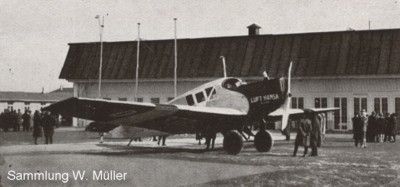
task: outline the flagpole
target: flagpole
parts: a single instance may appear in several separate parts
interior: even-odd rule
[[[135,88],[135,92],[134,101],[138,102],[137,98],[138,94],[138,80],[139,74],[138,76],[139,70],[139,57],[140,41],[140,23],[136,23],[138,24],[138,31],[137,48],[137,54],[136,69],[136,73],[135,82],[136,80]]]
[[[175,64],[174,65],[174,98],[178,97],[177,96],[177,18],[174,18],[174,47]]]
[[[101,98],[101,86],[102,70],[103,46],[103,37],[104,21],[104,16],[101,17],[98,15],[94,18],[99,20],[100,43],[100,59],[99,70],[98,91],[98,98]]]

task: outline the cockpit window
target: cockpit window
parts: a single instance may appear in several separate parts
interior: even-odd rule
[[[187,95],[186,98],[187,104],[190,106],[194,105],[194,103],[195,105],[194,100],[192,95]]]
[[[200,93],[196,93],[195,96],[197,100],[197,103],[201,103],[201,102],[205,101],[204,93],[202,92],[198,92]]]
[[[231,79],[228,79],[224,81],[222,86],[227,89],[235,89],[242,85],[242,84],[246,84],[239,79],[233,78],[229,78]]]

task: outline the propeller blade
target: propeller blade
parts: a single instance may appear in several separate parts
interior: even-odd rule
[[[288,110],[289,111],[291,103],[291,76],[292,62],[290,62],[288,73],[288,81],[287,96],[283,106],[282,123],[282,128],[280,129],[284,130],[288,124],[289,114]]]

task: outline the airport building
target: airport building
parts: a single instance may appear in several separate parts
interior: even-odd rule
[[[292,108],[312,108],[337,107],[341,110],[328,116],[328,129],[338,131],[352,130],[352,117],[361,110],[366,109],[370,114],[372,110],[381,113],[395,113],[400,114],[400,29],[372,30],[356,31],[352,30],[344,31],[285,34],[259,34],[260,27],[254,24],[248,27],[248,35],[225,37],[178,39],[177,43],[178,53],[178,95],[206,82],[223,76],[223,69],[220,56],[225,56],[228,76],[241,78],[246,81],[262,80],[262,72],[266,70],[270,77],[286,75],[290,61],[293,61],[292,82]],[[138,101],[157,103],[162,103],[166,102],[174,97],[174,40],[168,40],[140,41]],[[134,101],[137,41],[124,41],[122,42],[103,42],[103,59],[101,97],[109,100]],[[93,43],[71,43],[60,77],[74,84],[74,96],[96,98],[98,94],[98,86],[100,51],[100,42]],[[85,125],[85,121],[76,119],[73,124],[77,126]]]
[[[44,107],[61,100],[66,99],[73,96],[73,88],[67,88],[59,87],[61,88],[45,93],[44,91],[40,92],[0,92],[0,109],[5,110],[3,109],[14,110],[19,110],[23,113],[26,110],[30,110],[32,111],[39,110]]]

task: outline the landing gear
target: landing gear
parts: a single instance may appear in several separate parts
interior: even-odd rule
[[[230,130],[225,134],[223,142],[223,147],[225,151],[229,154],[235,155],[237,154],[242,150],[243,146],[243,140],[241,134],[236,130]]]
[[[273,145],[273,140],[271,135],[268,131],[262,130],[260,130],[256,135],[254,140],[254,144],[257,151],[262,152],[269,152]]]

